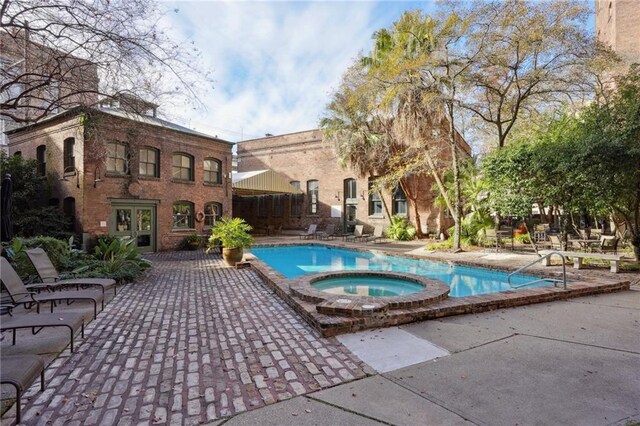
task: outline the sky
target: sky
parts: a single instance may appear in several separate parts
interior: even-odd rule
[[[161,5],[178,12],[167,14],[174,35],[184,40],[191,40],[202,52],[202,65],[213,72],[213,89],[199,95],[205,108],[168,111],[170,118],[190,128],[234,142],[261,137],[268,133],[276,135],[317,128],[331,94],[339,85],[342,75],[360,52],[369,52],[372,46],[372,34],[377,30],[391,25],[406,10],[422,9],[432,11],[435,3],[431,0],[419,1],[396,1],[384,2],[362,1],[164,1]]]

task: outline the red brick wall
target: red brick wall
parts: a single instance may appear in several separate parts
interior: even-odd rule
[[[54,195],[60,197],[60,203],[65,196],[74,196],[76,200],[77,232],[85,232],[98,235],[108,233],[108,228],[100,224],[109,221],[112,199],[139,200],[157,200],[157,250],[171,249],[189,233],[208,233],[202,222],[196,222],[193,230],[173,230],[172,203],[182,200],[194,203],[195,212],[203,211],[205,202],[218,202],[222,204],[224,215],[231,216],[231,183],[228,177],[231,167],[231,145],[227,143],[104,114],[97,114],[88,132],[77,117],[45,124],[10,136],[10,152],[21,150],[25,158],[35,158],[37,145],[47,144],[48,172]],[[128,143],[132,154],[130,165],[131,175],[121,176],[108,174],[105,169],[105,153],[104,142],[115,140]],[[76,137],[76,165],[80,172],[80,190],[75,187],[75,177],[64,183],[57,180],[62,174],[62,152],[64,139],[70,136]],[[138,177],[137,151],[140,146],[151,146],[160,150],[160,178],[150,178]],[[194,156],[195,181],[185,183],[172,180],[172,156],[173,152],[183,152]],[[204,184],[203,161],[206,157],[216,158],[222,162],[223,183],[219,185]],[[96,171],[100,174],[101,181],[94,186]],[[82,140],[86,132],[88,141],[83,145]]]
[[[370,231],[377,224],[388,225],[389,221],[386,213],[379,217],[368,216],[368,178],[358,176],[349,169],[344,170],[339,165],[332,145],[322,140],[322,132],[318,130],[307,131],[247,141],[238,144],[238,170],[242,172],[266,169],[271,169],[281,174],[287,181],[300,180],[301,188],[306,194],[306,181],[313,179],[319,180],[319,196],[320,206],[318,215],[309,215],[306,199],[302,216],[298,218],[287,217],[286,211],[282,223],[284,229],[304,229],[311,223],[318,223],[320,229],[330,222],[342,225],[342,218],[331,218],[331,205],[343,205],[344,198],[343,183],[346,178],[355,178],[357,182],[357,192],[358,196],[357,217],[358,222],[366,225],[364,229]],[[439,209],[433,207],[432,182],[431,177],[424,177],[415,182],[419,194],[418,205],[424,232],[436,232],[449,226]],[[409,218],[413,223],[415,219],[413,205],[409,202]],[[390,211],[391,209],[391,194],[383,194]],[[261,227],[268,225],[264,220],[257,225]],[[340,201],[334,197],[339,193]],[[257,218],[247,218],[252,222]],[[365,199],[360,198],[364,192]]]

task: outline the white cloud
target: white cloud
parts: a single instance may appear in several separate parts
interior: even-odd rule
[[[402,11],[413,7],[408,3],[340,2],[180,2],[162,3],[170,9],[179,8],[178,14],[170,14],[173,31],[178,32],[182,38],[192,39],[203,54],[204,66],[213,70],[214,92],[200,96],[207,106],[207,111],[172,111],[172,116],[191,127],[232,141],[260,137],[267,133],[279,134],[315,128],[332,91],[338,84],[343,73],[360,51],[370,50],[372,33],[396,20]]]

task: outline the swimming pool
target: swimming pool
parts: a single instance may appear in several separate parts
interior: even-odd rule
[[[303,275],[323,272],[356,270],[371,271],[387,271],[420,275],[442,281],[450,287],[449,297],[463,297],[512,290],[507,281],[507,273],[480,268],[448,264],[424,260],[419,260],[317,245],[290,245],[292,246],[254,247],[249,251],[273,269],[290,279]],[[512,278],[513,285],[523,284],[538,279],[538,277],[523,275],[517,275]],[[551,282],[539,282],[525,288],[553,285]]]

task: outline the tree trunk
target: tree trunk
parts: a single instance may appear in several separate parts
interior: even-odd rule
[[[421,228],[420,215],[418,210],[417,199],[417,191],[413,192],[408,190],[408,185],[400,179],[399,183],[407,198],[413,206],[414,210],[415,223],[416,233],[416,237],[419,239],[423,237],[423,233]]]
[[[392,223],[391,220],[391,214],[387,204],[385,198],[384,198],[381,190],[377,191],[376,191],[381,201],[387,217],[390,225]]]
[[[454,232],[453,249],[455,253],[461,251],[461,223],[462,209],[460,173],[457,144],[455,139],[454,114],[453,115],[454,109],[452,102],[448,102],[447,106],[449,117],[449,141],[451,150],[454,185],[454,213],[453,217],[454,221]]]

